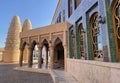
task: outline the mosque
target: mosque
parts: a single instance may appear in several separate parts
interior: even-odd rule
[[[27,67],[33,67],[34,63],[33,52],[34,54],[35,47],[37,47],[37,58],[37,68],[42,68],[43,64],[50,68],[51,70],[56,69],[60,69],[69,73],[73,76],[81,83],[120,83],[120,78],[119,80],[120,74],[120,20],[120,0],[58,0],[58,3],[50,25],[33,29],[32,24],[29,19],[26,19],[23,25],[24,26],[21,26],[20,19],[18,16],[13,17],[12,21],[9,28],[3,55],[3,61],[7,63],[16,62],[18,62],[20,67],[21,67],[27,64]],[[45,59],[43,62],[42,51],[43,48],[45,48]]]

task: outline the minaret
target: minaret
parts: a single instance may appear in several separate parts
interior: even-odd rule
[[[5,49],[3,57],[3,61],[6,62],[10,63],[13,62],[18,62],[19,61],[19,57],[20,51],[19,52],[20,40],[20,35],[21,27],[20,18],[18,16],[14,16],[10,25],[9,30],[7,36],[6,42]]]
[[[26,19],[24,22],[23,26],[22,27],[22,32],[24,32],[32,29],[32,25],[29,19]],[[28,59],[28,55],[27,57],[28,52],[27,54],[28,50],[26,45],[24,48],[23,55],[23,60],[25,63]]]
[[[29,19],[26,19],[24,22],[24,23],[22,27],[22,32],[27,31],[32,29],[32,25]]]

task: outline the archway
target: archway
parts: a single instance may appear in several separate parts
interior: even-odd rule
[[[28,51],[27,44],[25,41],[22,45],[20,58],[20,65],[22,66],[26,66],[28,62],[28,54],[27,56],[28,52],[27,54]]]
[[[62,42],[58,37],[55,42],[54,55],[54,62],[53,60],[54,63],[53,68],[56,69],[62,69],[63,71],[64,67],[64,48],[62,44]]]
[[[31,52],[32,50],[32,55],[31,53],[32,57],[31,55],[30,57],[32,61],[31,60],[32,64],[33,69],[34,68],[38,68],[38,47],[36,41],[33,41],[32,45],[31,48],[32,46]]]
[[[49,69],[49,68],[50,63],[49,65],[50,61],[49,48],[49,44],[47,40],[45,38],[42,43],[42,55],[41,60],[42,68],[45,69]]]

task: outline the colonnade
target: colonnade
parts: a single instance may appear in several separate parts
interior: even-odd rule
[[[54,67],[54,57],[55,53],[54,55],[55,51],[55,46],[51,44],[49,44],[49,47],[46,47],[46,54],[47,58],[46,56],[47,61],[46,59],[46,64],[48,64],[48,50],[49,48],[50,56],[50,69],[53,69]],[[27,46],[28,53],[27,51],[28,59],[28,64],[27,65],[28,67],[32,67],[33,63],[33,50],[35,48],[31,45],[29,44],[26,44]],[[42,59],[42,50],[43,46],[38,44],[37,46],[38,48],[38,68],[41,68],[42,64],[41,57]],[[20,50],[19,65],[21,68],[23,65],[23,55],[24,57],[23,53],[24,55],[23,50],[24,52],[24,47],[21,47]],[[67,49],[66,45],[63,45],[64,51],[64,59],[65,59],[66,59],[67,53]],[[64,64],[66,64],[65,61],[65,60],[64,60]],[[64,65],[64,68],[65,68],[66,65]]]

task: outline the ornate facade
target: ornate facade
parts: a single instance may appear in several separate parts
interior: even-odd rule
[[[120,57],[120,0],[59,0],[52,20],[51,25],[34,29],[32,29],[32,24],[31,26],[30,20],[26,20],[23,25],[22,30],[20,33],[20,43],[20,48],[19,65],[23,67],[24,61],[28,61],[27,62],[28,67],[32,67],[33,63],[33,51],[36,44],[38,48],[38,68],[41,68],[42,64],[42,48],[45,47],[46,49],[46,62],[48,65],[48,55],[50,55],[50,68],[52,69],[61,67],[65,69],[65,70],[73,75],[79,82],[84,83],[114,83],[112,82],[118,83],[120,82],[119,78],[120,74],[120,63],[119,65]],[[6,43],[6,49],[8,44]],[[58,64],[57,66],[55,65]]]

